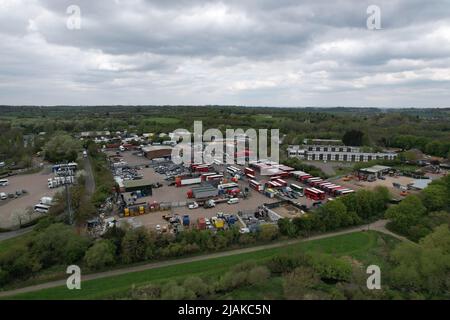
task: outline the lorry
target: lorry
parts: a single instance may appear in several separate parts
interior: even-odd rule
[[[45,196],[40,199],[40,204],[48,205],[51,206],[53,202],[53,198],[51,197]]]
[[[175,185],[178,187],[190,185],[196,184],[200,184],[202,182],[202,178],[201,177],[197,177],[195,178],[191,178],[185,179],[177,178],[175,182]]]
[[[189,190],[187,194],[188,198],[202,199],[215,197],[219,194],[218,189],[211,186],[197,186],[199,187],[194,187],[190,190]]]

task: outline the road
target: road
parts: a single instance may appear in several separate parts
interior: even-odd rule
[[[86,191],[86,195],[90,198],[95,191],[95,181],[92,168],[91,162],[89,157],[85,158],[84,159],[84,168],[86,175],[85,183]]]
[[[86,281],[121,275],[136,272],[186,263],[205,260],[209,259],[229,256],[238,254],[247,253],[268,249],[281,247],[289,245],[332,237],[356,232],[367,231],[368,229],[391,235],[396,238],[403,241],[410,241],[405,238],[392,233],[385,228],[387,220],[379,220],[371,224],[334,232],[318,235],[307,238],[285,241],[271,244],[216,253],[167,261],[152,263],[130,267],[82,276],[82,281]],[[12,296],[18,294],[31,292],[54,287],[63,286],[66,284],[66,280],[64,279],[17,289],[10,291],[0,292],[0,297]]]
[[[22,235],[31,231],[32,231],[34,226],[30,226],[30,227],[25,228],[12,231],[8,232],[0,233],[0,241],[6,240],[9,239]]]

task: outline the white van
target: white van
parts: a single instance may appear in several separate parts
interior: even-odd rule
[[[229,199],[227,203],[230,204],[234,204],[239,203],[239,198],[232,198],[230,199]]]
[[[0,186],[8,186],[9,184],[9,180],[7,179],[0,179]]]
[[[8,197],[6,193],[2,192],[1,194],[0,192],[0,199],[3,200],[7,200]]]

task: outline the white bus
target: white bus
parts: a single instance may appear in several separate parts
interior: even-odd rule
[[[295,184],[290,184],[290,188],[295,191],[298,192],[303,192],[303,187],[299,186]]]
[[[232,166],[230,166],[227,168],[227,172],[234,175],[239,173],[241,171],[237,168]]]
[[[37,204],[34,206],[34,210],[35,212],[44,213],[48,213],[48,212],[50,208],[50,206],[49,205],[41,204]]]

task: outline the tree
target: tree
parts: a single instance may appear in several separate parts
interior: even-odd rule
[[[268,224],[266,225],[262,225],[258,234],[258,237],[261,241],[266,242],[274,240],[278,235],[278,227],[275,225]]]
[[[31,251],[38,259],[43,266],[44,267],[49,267],[56,264],[71,264],[80,261],[84,255],[89,245],[89,240],[83,236],[77,235],[72,227],[59,223],[51,225],[47,228],[35,236],[31,242]]]
[[[114,264],[115,258],[116,249],[114,245],[111,241],[107,240],[101,240],[96,242],[93,246],[89,248],[85,255],[84,259],[88,267],[94,270],[103,268],[110,265]]]
[[[122,241],[121,248],[122,246],[122,258],[125,263],[129,263],[146,260],[153,256],[154,247],[154,243],[145,228],[141,227],[136,229],[131,229],[127,231]]]
[[[434,229],[433,233],[420,240],[420,244],[426,249],[430,249],[439,248],[445,254],[450,255],[450,230],[448,224],[444,224],[439,226]]]
[[[391,275],[391,281],[393,286],[400,289],[416,292],[425,292],[433,296],[440,295],[444,295],[449,292],[450,288],[449,273],[450,275],[450,252],[449,254],[450,234],[447,224],[435,229],[435,231],[421,240],[418,245],[413,243],[404,242],[399,244],[392,253],[391,257],[395,266],[392,270]]]
[[[296,233],[296,229],[291,220],[286,218],[282,218],[277,221],[277,223],[280,234],[285,235],[291,237],[295,237]]]
[[[66,161],[74,161],[77,159],[78,153],[80,150],[80,143],[69,135],[62,133],[58,133],[45,144],[44,148],[44,154],[46,159],[54,163],[60,163]]]
[[[448,205],[449,201],[449,195],[445,186],[438,184],[432,184],[426,187],[422,192],[421,197],[426,208],[431,211],[435,211],[443,209]]]
[[[364,133],[358,130],[350,130],[344,133],[342,140],[343,142],[346,146],[360,146],[364,143],[363,142]]]
[[[408,234],[411,227],[419,223],[420,219],[426,215],[426,209],[419,197],[414,195],[410,195],[403,200],[400,204],[393,206],[389,207],[385,214],[386,218],[391,219],[392,226],[395,230],[403,234]]]

